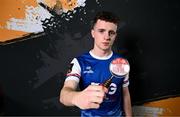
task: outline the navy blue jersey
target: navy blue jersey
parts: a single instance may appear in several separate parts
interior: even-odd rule
[[[120,55],[112,52],[109,56],[105,57],[99,57],[95,56],[91,51],[89,52],[84,54],[80,56],[73,59],[71,63],[72,70],[67,73],[67,77],[66,80],[74,80],[78,82],[79,84],[80,89],[83,90],[90,85],[98,85],[103,84],[106,80],[110,78],[112,74],[111,73],[109,69],[110,62],[114,59],[116,58],[123,57]],[[127,86],[129,85],[128,76],[127,74],[126,76],[119,78],[118,76],[118,78],[114,76],[111,84],[108,90],[108,94],[107,94],[105,99],[104,100],[102,104],[101,102],[100,108],[96,109],[91,109],[81,110],[81,116],[118,116],[122,114],[123,110],[123,109],[122,88]]]

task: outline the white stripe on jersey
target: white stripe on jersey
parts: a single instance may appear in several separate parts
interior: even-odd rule
[[[129,84],[129,73],[125,76],[124,80],[123,87],[127,87]]]

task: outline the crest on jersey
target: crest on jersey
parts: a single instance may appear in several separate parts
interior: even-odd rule
[[[72,70],[72,66],[73,68],[74,63],[72,63],[68,65],[68,67],[67,74],[71,72]]]

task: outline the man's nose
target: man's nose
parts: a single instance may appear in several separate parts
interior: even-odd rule
[[[107,31],[104,36],[104,37],[106,40],[110,40],[110,35]]]

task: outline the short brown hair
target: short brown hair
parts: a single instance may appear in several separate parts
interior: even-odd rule
[[[117,25],[118,25],[120,20],[119,17],[111,12],[105,11],[100,11],[102,12],[98,12],[94,18],[92,22],[91,28],[93,28],[97,21],[98,20],[102,20],[113,23]]]

